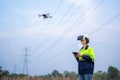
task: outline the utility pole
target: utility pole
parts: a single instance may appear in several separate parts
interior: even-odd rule
[[[15,63],[13,72],[14,74],[14,79],[12,80],[16,80],[16,65]]]
[[[16,63],[14,66],[14,72],[12,73],[16,74]]]
[[[24,50],[24,59],[23,70],[23,74],[27,75],[28,77],[29,73],[28,62],[28,50],[30,49],[26,48]]]

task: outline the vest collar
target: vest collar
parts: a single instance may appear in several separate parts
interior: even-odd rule
[[[90,45],[86,45],[85,50],[87,50],[89,46]],[[80,48],[83,49],[83,48],[84,47]]]

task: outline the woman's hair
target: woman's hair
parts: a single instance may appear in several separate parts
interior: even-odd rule
[[[86,36],[85,38],[87,45],[89,42],[89,40]]]

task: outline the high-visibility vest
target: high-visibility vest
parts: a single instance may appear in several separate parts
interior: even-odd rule
[[[92,47],[88,46],[87,45],[85,49],[82,48],[78,51],[79,53],[80,54],[89,56],[92,60],[93,63],[94,61],[94,57],[95,59],[94,52],[94,51]],[[79,60],[85,60],[81,57],[79,57]]]

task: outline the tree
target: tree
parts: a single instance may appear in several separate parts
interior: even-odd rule
[[[96,80],[106,80],[107,78],[107,73],[106,72],[99,71],[95,73],[94,72],[93,79]]]
[[[71,71],[70,73],[69,71],[69,76],[71,79],[72,80],[77,80],[77,74],[75,72]]]
[[[116,80],[119,76],[119,70],[116,68],[112,66],[109,66],[108,71],[108,80]]]
[[[60,75],[59,71],[55,70],[52,72],[52,76],[56,77],[59,76],[60,76]]]
[[[8,76],[9,75],[9,71],[8,70],[4,70],[2,73],[2,76]]]
[[[8,78],[9,72],[8,70],[4,70],[3,72],[2,70],[2,78],[3,80]]]
[[[28,76],[26,74],[22,74],[22,73],[17,76],[22,77]]]
[[[120,80],[120,72],[119,70],[118,79],[119,80]]]
[[[68,71],[64,71],[64,73],[63,73],[65,78],[69,78],[68,77],[72,80],[77,80],[77,74],[74,72],[73,71],[69,72]]]
[[[69,76],[69,72],[68,71],[64,71],[64,74],[63,72],[64,77],[68,77]]]
[[[12,73],[8,75],[10,76],[8,77],[13,78],[17,78],[19,75],[16,73]]]
[[[0,80],[1,80],[2,76],[2,67],[0,65]]]

